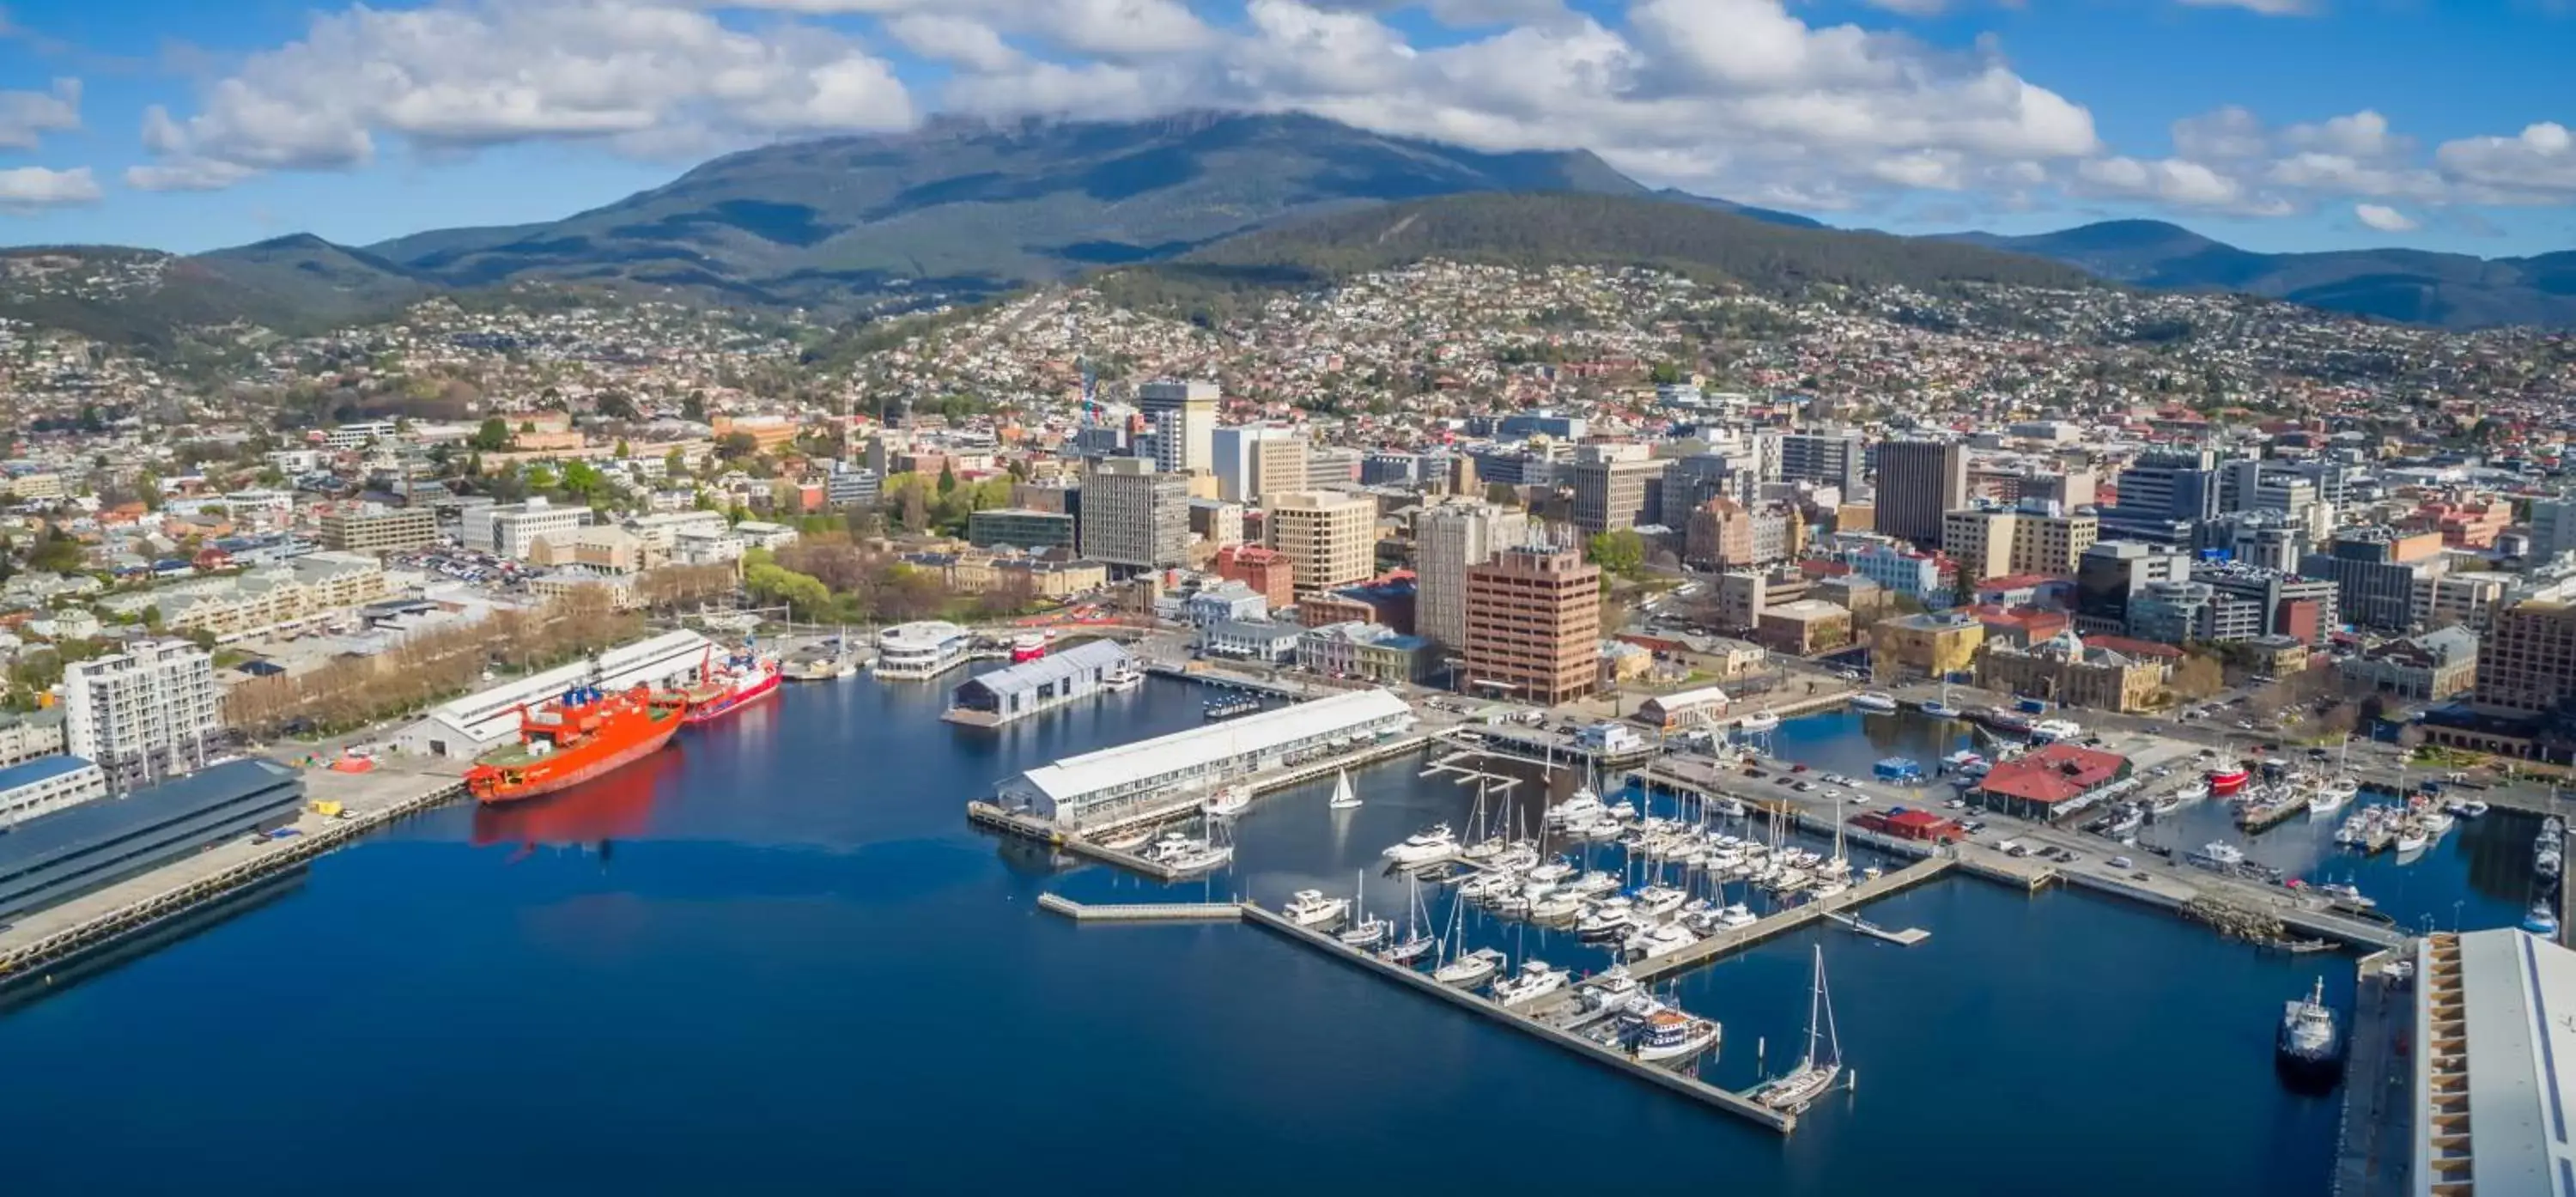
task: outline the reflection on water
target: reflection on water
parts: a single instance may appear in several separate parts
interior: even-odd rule
[[[572,846],[639,836],[649,828],[656,791],[667,781],[676,781],[683,767],[680,754],[665,751],[603,777],[551,795],[509,803],[476,806],[468,841],[478,847],[502,844]]]

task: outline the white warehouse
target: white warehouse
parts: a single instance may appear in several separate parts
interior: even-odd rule
[[[459,698],[441,706],[394,738],[394,744],[401,752],[468,759],[515,736],[519,725],[517,707],[544,702],[578,682],[593,681],[610,691],[638,685],[676,685],[695,681],[707,658],[712,642],[695,631],[679,630],[607,650],[594,659],[577,661]]]
[[[1021,774],[1000,786],[997,804],[1073,827],[1115,816],[1172,791],[1207,789],[1237,778],[1282,767],[1324,749],[1408,730],[1415,718],[1409,705],[1390,691],[1371,689],[1343,693],[1296,705],[1072,757]]]

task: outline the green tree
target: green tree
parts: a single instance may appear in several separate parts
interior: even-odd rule
[[[684,399],[682,409],[683,418],[692,422],[707,423],[707,412],[704,392],[700,390],[692,390]]]
[[[1587,559],[1608,573],[1632,577],[1642,571],[1645,560],[1645,547],[1643,536],[1631,529],[1623,529],[1595,534],[1588,539],[1586,545]]]
[[[502,418],[496,416],[485,419],[469,442],[472,448],[482,451],[500,451],[506,449],[512,441],[512,435],[507,424]]]
[[[943,498],[953,493],[958,485],[958,480],[951,465],[943,462],[942,469],[937,482],[937,491]]]
[[[632,447],[626,439],[621,437],[615,442],[615,457],[621,460],[631,459],[633,455]]]
[[[675,447],[668,451],[664,458],[666,478],[679,479],[687,476],[688,470],[685,457],[681,450]]]
[[[85,564],[85,551],[80,543],[64,533],[59,528],[49,526],[27,553],[26,563],[30,569],[56,573],[78,572]]]

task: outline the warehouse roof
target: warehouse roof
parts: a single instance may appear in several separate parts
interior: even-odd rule
[[[1411,715],[1411,707],[1400,698],[1382,688],[1350,692],[1073,757],[1026,772],[1025,781],[1059,802],[1275,748],[1302,740],[1343,733],[1383,718]]]
[[[0,878],[105,844],[138,831],[233,801],[261,788],[298,781],[295,771],[266,760],[253,758],[219,764],[191,775],[121,797],[101,798],[0,828]]]
[[[2446,1148],[2453,1168],[2464,1162],[2477,1192],[2567,1196],[2576,1192],[2576,1144],[2571,1144],[2571,1121],[2576,1115],[2576,1006],[2576,953],[2529,933],[2509,928],[2459,934],[2456,974],[2435,965],[2424,985],[2438,999],[2455,985],[2461,1011],[2459,1041],[2465,1041],[2464,1089],[2470,1117],[2463,1161]],[[2452,1040],[2435,1030],[2418,1069],[2446,1069],[2460,1058],[2444,1050]],[[2419,1161],[2423,1158],[2425,1118],[2417,1123]],[[2437,947],[2426,946],[2426,963],[2438,957]],[[2417,1097],[2425,1099],[2424,1078],[2419,1075]]]
[[[1110,640],[1091,640],[1031,661],[978,675],[961,684],[959,689],[976,687],[997,696],[1028,691],[1043,685],[1082,675],[1096,668],[1112,668],[1126,663],[1132,658],[1123,647]]]
[[[0,770],[0,792],[31,784],[93,767],[89,760],[79,757],[58,755],[39,758]]]

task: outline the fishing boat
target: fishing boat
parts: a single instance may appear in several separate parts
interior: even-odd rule
[[[1899,709],[1898,701],[1888,693],[1876,691],[1867,691],[1855,695],[1849,700],[1851,706],[1860,710],[1883,713],[1894,712]]]
[[[1403,867],[1416,867],[1448,860],[1458,855],[1459,846],[1452,830],[1445,824],[1437,824],[1384,849],[1381,855],[1393,864]]]
[[[1230,817],[1241,813],[1249,808],[1253,799],[1250,787],[1241,785],[1219,786],[1202,804],[1202,810],[1208,815],[1218,817]]]
[[[742,647],[720,662],[712,660],[712,645],[707,651],[707,659],[701,663],[701,683],[685,691],[689,706],[683,720],[691,726],[712,722],[772,695],[784,682],[780,658],[760,653],[755,642],[747,639]]]
[[[1328,898],[1319,890],[1308,889],[1296,892],[1283,910],[1285,917],[1298,926],[1311,928],[1337,923],[1347,917],[1349,910],[1349,900],[1341,898]]]
[[[1631,1042],[1633,1054],[1637,1060],[1652,1062],[1693,1057],[1717,1045],[1721,1033],[1719,1025],[1712,1020],[1695,1017],[1671,1008],[1659,1006],[1643,1016]]]
[[[2276,1063],[2284,1076],[2296,1082],[2331,1083],[2342,1067],[2341,1036],[2334,1011],[2323,1000],[2323,977],[2319,977],[2307,999],[2286,1001],[2276,1037]]]
[[[1362,805],[1362,800],[1356,793],[1349,779],[1347,770],[1338,772],[1334,791],[1328,803],[1328,809],[1350,809]]]
[[[2186,862],[2195,866],[2222,872],[2232,871],[2246,863],[2245,852],[2225,842],[2213,841],[2186,855]]]
[[[2233,796],[2244,788],[2251,778],[2251,773],[2240,767],[2211,770],[2206,776],[2207,794],[2223,797]]]
[[[2402,854],[2420,852],[2430,843],[2430,833],[2426,826],[2418,820],[2406,819],[2399,823],[2394,845],[2396,851]]]
[[[1462,988],[1474,988],[1502,971],[1508,960],[1500,951],[1490,948],[1477,948],[1435,969],[1432,975],[1435,982]]]
[[[1815,950],[1809,1034],[1806,1052],[1796,1069],[1759,1085],[1751,1095],[1756,1102],[1773,1109],[1800,1112],[1830,1088],[1841,1072],[1838,1038],[1834,1028],[1820,945]]]
[[[1516,973],[1493,982],[1491,990],[1494,1001],[1506,1007],[1525,1005],[1563,989],[1568,982],[1568,973],[1537,960],[1524,961]]]

